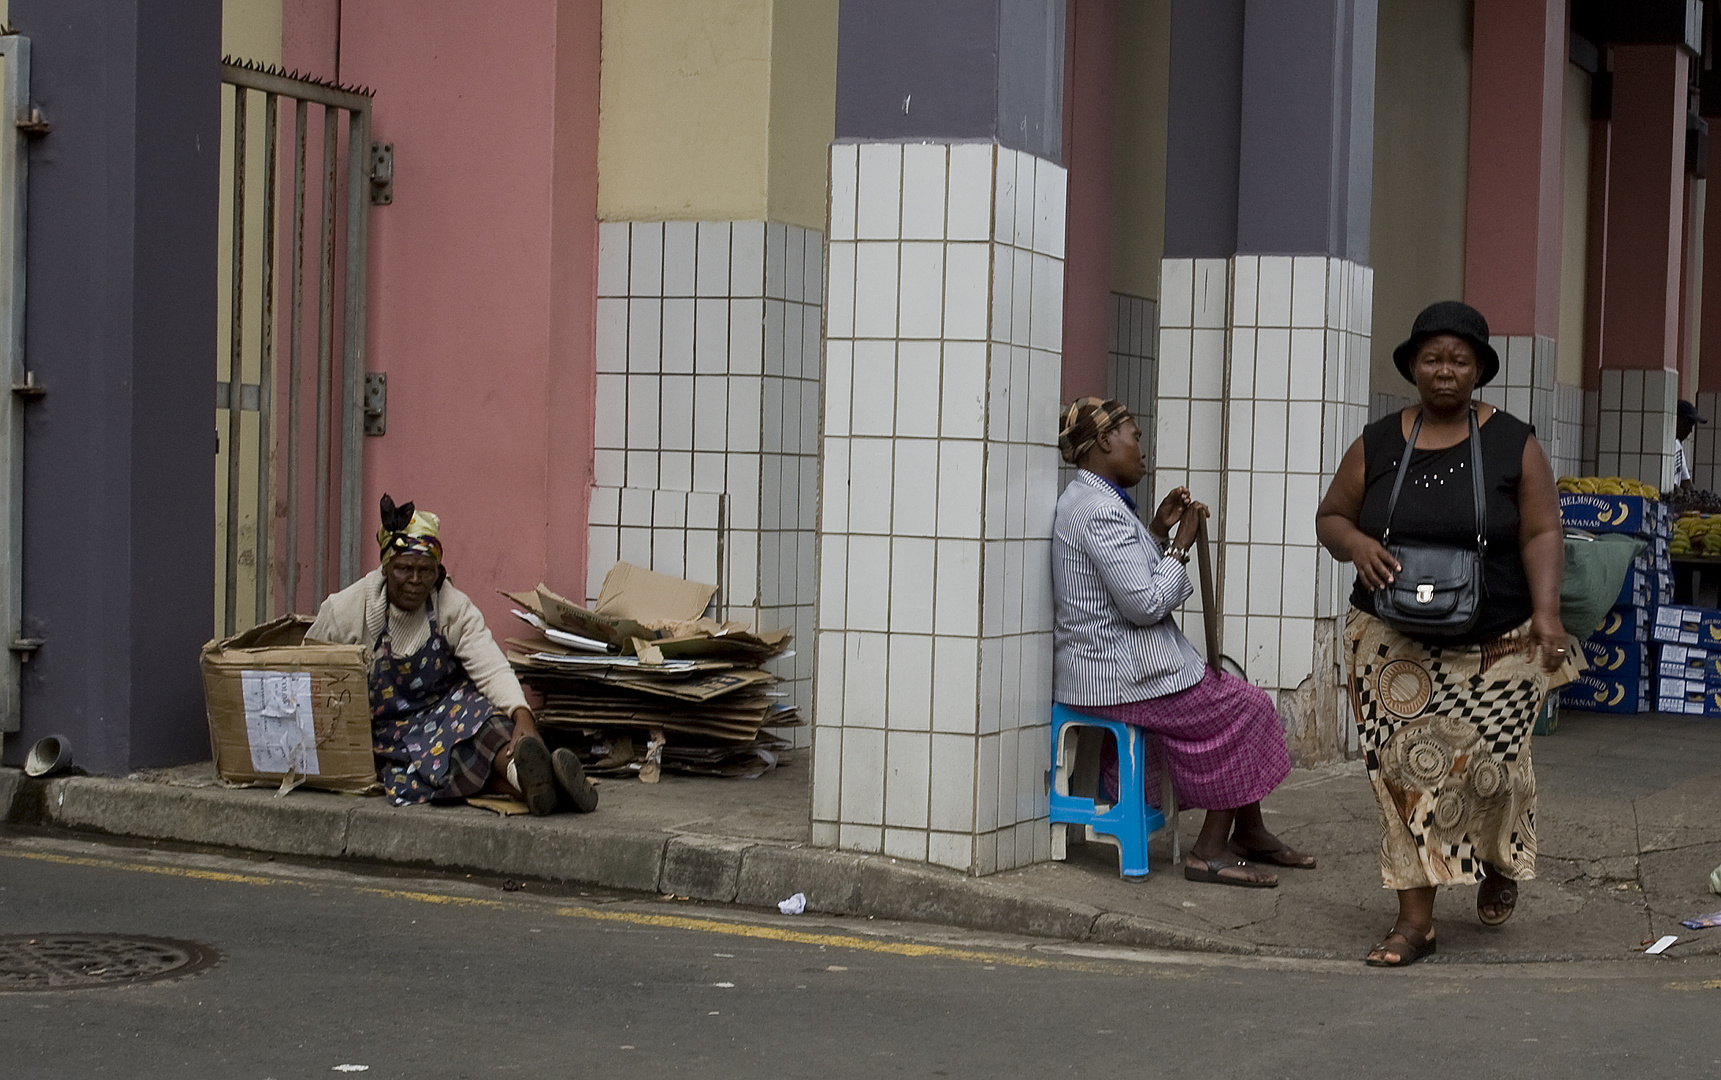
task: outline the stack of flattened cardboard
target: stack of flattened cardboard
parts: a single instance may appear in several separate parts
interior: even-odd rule
[[[660,768],[716,775],[756,775],[773,766],[785,743],[762,729],[800,725],[801,719],[773,688],[777,679],[760,665],[784,653],[792,636],[785,630],[756,632],[740,623],[721,623],[702,617],[716,589],[621,563],[608,574],[594,608],[580,607],[540,585],[535,591],[503,594],[518,605],[515,613],[538,633],[531,638],[508,638],[507,654],[522,682],[543,696],[537,718],[548,739],[574,747],[592,772],[614,774],[637,772],[653,780]]]

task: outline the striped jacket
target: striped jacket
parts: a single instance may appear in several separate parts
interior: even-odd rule
[[[1054,700],[1070,706],[1105,706],[1164,696],[1191,687],[1203,677],[1203,662],[1170,615],[1194,593],[1184,564],[1166,554],[1112,485],[1097,475],[1081,469],[1057,502],[1052,547],[1052,572],[1056,604]]]

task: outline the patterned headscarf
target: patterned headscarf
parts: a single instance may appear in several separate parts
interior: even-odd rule
[[[427,555],[441,562],[443,550],[439,537],[440,521],[437,515],[426,511],[416,511],[413,503],[409,502],[397,507],[389,495],[384,494],[381,501],[381,526],[377,535],[382,564],[386,564],[395,557],[402,554]]]
[[[1059,448],[1064,461],[1074,466],[1096,444],[1099,438],[1132,418],[1127,408],[1115,399],[1104,400],[1089,396],[1071,403],[1063,409],[1059,437]]]

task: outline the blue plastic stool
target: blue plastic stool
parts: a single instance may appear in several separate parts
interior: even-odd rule
[[[1050,786],[1050,821],[1055,825],[1084,825],[1089,840],[1107,840],[1118,846],[1120,874],[1126,878],[1145,878],[1148,873],[1148,836],[1166,826],[1167,816],[1147,804],[1145,797],[1145,733],[1138,727],[1084,713],[1054,702],[1051,712],[1052,748]],[[1069,793],[1069,778],[1075,762],[1075,741],[1080,727],[1097,727],[1110,731],[1117,746],[1119,769],[1118,802],[1110,805]],[[1053,828],[1053,858],[1059,860],[1065,858],[1065,829]],[[1175,803],[1165,802],[1165,806],[1175,822]]]

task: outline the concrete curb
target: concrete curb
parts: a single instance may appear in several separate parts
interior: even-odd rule
[[[1103,944],[1238,954],[1266,952],[1254,943],[1225,939],[1069,901],[1028,896],[960,873],[883,857],[763,841],[608,827],[597,816],[530,819],[388,807],[375,800],[325,795],[278,800],[269,790],[184,787],[100,777],[30,780],[14,769],[0,769],[0,822],[279,854],[483,873],[686,897],[769,909],[796,891],[806,894],[808,912],[934,923],[979,930]]]

